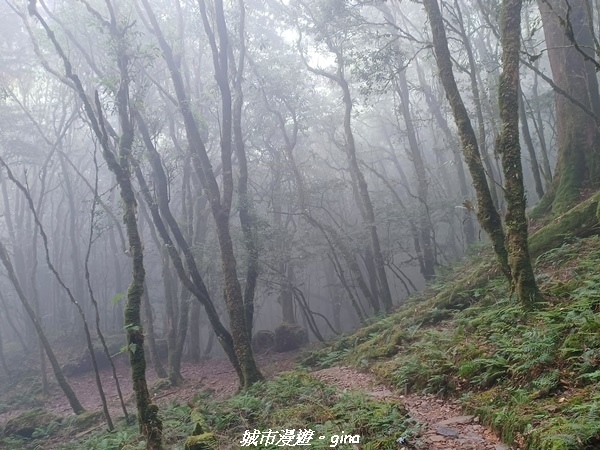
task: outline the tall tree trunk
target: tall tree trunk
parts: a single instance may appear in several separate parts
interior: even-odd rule
[[[594,64],[586,59],[574,46],[572,40],[576,41],[582,52],[586,52],[589,58],[594,58],[594,45],[584,0],[569,1],[563,0],[538,0],[554,83],[598,115],[600,100]],[[553,180],[553,189],[546,193],[546,197],[540,205],[541,211],[551,208],[552,213],[557,214],[564,212],[581,198],[583,189],[597,187],[600,181],[600,134],[594,119],[563,95],[555,94],[557,125],[557,144],[558,158]],[[571,37],[566,36],[570,28]],[[567,21],[567,7],[569,11]]]
[[[441,105],[436,97],[433,93],[430,86],[426,83],[424,74],[420,65],[415,59],[415,64],[418,73],[420,86],[424,93],[427,104],[437,123],[444,135],[446,143],[450,148],[452,152],[454,165],[457,172],[460,190],[460,194],[464,202],[469,199],[470,194],[465,173],[463,161],[460,154],[459,143],[451,131],[445,116],[442,114]],[[466,208],[463,215],[462,224],[465,242],[468,245],[475,241],[475,229],[470,211]]]
[[[366,181],[358,163],[354,138],[351,125],[352,103],[352,99],[349,87],[345,79],[341,76],[342,72],[338,70],[338,84],[342,89],[345,108],[344,121],[344,129],[346,140],[346,149],[348,161],[350,165],[350,171],[354,178],[359,192],[360,202],[362,206],[363,219],[369,232],[371,240],[371,244],[379,281],[380,293],[380,297],[386,312],[390,312],[393,306],[392,298],[384,262],[383,254],[377,230],[374,210]],[[341,64],[340,60],[337,65]]]
[[[496,183],[499,181],[495,179],[495,172],[486,142],[486,136],[487,136],[483,111],[483,104],[481,95],[480,84],[478,80],[477,75],[480,71],[475,59],[471,38],[467,33],[461,9],[457,0],[454,0],[455,8],[458,18],[458,24],[460,33],[467,55],[469,67],[469,76],[477,120],[479,153],[482,159],[489,178],[489,189],[496,208],[499,208],[500,202],[500,197]]]
[[[132,259],[132,280],[127,291],[127,300],[124,317],[131,370],[132,383],[136,401],[140,431],[147,439],[146,448],[150,450],[157,450],[162,449],[162,422],[158,416],[158,407],[153,404],[148,390],[146,378],[146,363],[140,310],[145,286],[145,272],[143,260],[143,249],[136,216],[137,205],[130,175],[130,163],[131,153],[134,137],[134,129],[127,106],[129,99],[127,67],[128,63],[127,58],[124,53],[120,53],[119,64],[121,71],[121,80],[117,101],[122,132],[119,142],[119,153],[120,165],[113,154],[108,155],[109,149],[104,149],[105,158],[110,168],[117,178],[123,205],[123,219],[129,244],[129,252]],[[100,111],[99,100],[96,96],[98,110]]]
[[[505,243],[501,219],[490,192],[480,154],[476,136],[453,74],[452,63],[442,16],[439,7],[438,0],[422,0],[429,19],[432,32],[433,45],[441,80],[446,92],[446,96],[451,106],[458,130],[463,150],[464,157],[472,177],[477,199],[477,216],[481,225],[490,237],[494,250],[502,271],[509,281],[512,280]]]
[[[546,191],[551,187],[552,171],[549,160],[548,153],[548,147],[546,143],[545,130],[541,112],[541,101],[538,92],[538,77],[537,73],[534,73],[534,81],[532,89],[534,97],[533,99],[535,107],[532,110],[535,116],[534,120],[536,132],[540,146],[540,151],[542,156],[543,168],[543,172],[545,180],[544,186]]]
[[[414,128],[412,116],[410,109],[410,100],[405,70],[401,70],[397,75],[398,81],[398,92],[401,99],[401,108],[406,128],[409,145],[411,159],[413,163],[417,180],[417,191],[419,215],[419,237],[422,245],[423,253],[423,268],[422,273],[426,281],[432,280],[435,275],[435,257],[433,237],[433,228],[429,214],[429,209],[427,204],[428,200],[429,183],[422,153],[417,140],[416,132]]]
[[[214,12],[215,30],[210,25],[204,0],[198,0],[202,20],[212,51],[214,72],[221,96],[221,118],[222,122],[220,141],[222,172],[222,197],[212,173],[208,173],[207,169],[211,166],[208,161],[202,163],[206,174],[210,179],[208,190],[221,253],[222,270],[225,284],[225,298],[235,350],[243,376],[243,386],[247,387],[263,379],[253,355],[251,341],[254,289],[258,274],[257,257],[248,204],[240,208],[240,218],[249,255],[248,276],[245,297],[237,275],[237,264],[230,229],[231,205],[233,190],[232,149],[234,144],[232,135],[234,123],[232,95],[229,83],[229,64],[235,62],[230,60],[229,33],[226,23],[222,0],[214,0]],[[242,169],[240,175],[242,179],[241,192],[245,197],[241,201],[248,201],[246,194],[247,172],[245,168],[245,155],[240,129],[236,133],[236,149]],[[240,0],[240,25],[243,40],[244,3]],[[236,110],[236,130],[240,126],[237,114],[241,114],[242,97],[238,97],[240,111]],[[242,47],[240,64],[243,71],[243,59],[244,51]],[[241,80],[241,71],[237,80]]]
[[[254,316],[254,299],[259,273],[259,258],[258,237],[256,233],[256,227],[252,200],[248,192],[248,167],[242,128],[242,111],[244,103],[242,84],[245,67],[246,42],[245,29],[245,6],[243,0],[238,0],[239,13],[240,17],[238,27],[238,40],[237,45],[239,54],[237,67],[235,63],[232,48],[228,46],[227,50],[230,62],[234,68],[233,85],[235,95],[232,107],[232,122],[233,140],[239,168],[238,187],[239,218],[244,238],[244,243],[247,253],[246,281],[243,299],[249,338],[251,341]]]
[[[217,46],[215,36],[206,13],[206,6],[203,1],[199,2],[203,23],[213,52],[215,73],[222,97],[221,151],[222,173],[222,195],[196,120],[192,111],[179,66],[175,59],[171,48],[163,36],[151,6],[147,0],[141,0],[157,37],[170,72],[192,152],[193,165],[208,197],[216,227],[221,254],[222,268],[225,286],[225,298],[230,322],[232,343],[236,361],[232,362],[238,371],[241,385],[246,388],[262,378],[253,355],[250,343],[250,330],[247,320],[247,312],[240,283],[237,276],[237,265],[229,228],[233,187],[232,152],[232,104],[228,81],[228,40],[222,1],[215,1],[215,16],[220,47],[220,52]]]
[[[501,29],[502,65],[499,87],[499,105],[501,124],[501,130],[496,143],[496,152],[501,155],[504,176],[507,210],[505,219],[506,229],[506,243],[513,286],[521,303],[530,307],[539,295],[528,249],[528,225],[525,213],[526,204],[519,138],[519,102],[520,92],[519,69],[519,57],[521,33],[521,16],[522,0],[503,0],[500,24]]]
[[[524,140],[529,154],[531,169],[534,180],[536,192],[540,200],[544,194],[543,184],[535,150],[529,127],[522,91],[519,94],[519,114],[521,121],[521,128]]]

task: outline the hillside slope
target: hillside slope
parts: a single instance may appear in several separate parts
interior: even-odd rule
[[[427,290],[412,298],[395,313],[380,319],[308,357],[305,363],[315,367],[349,364],[373,373],[382,381],[408,392],[423,392],[458,397],[467,412],[477,415],[500,435],[504,442],[528,449],[543,450],[589,449],[600,448],[600,272],[600,237],[572,238],[563,233],[563,244],[537,256],[534,269],[545,300],[533,310],[526,310],[511,296],[506,281],[494,270],[493,255],[485,249],[465,261]]]

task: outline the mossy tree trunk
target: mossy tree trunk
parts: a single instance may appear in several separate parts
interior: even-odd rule
[[[143,262],[143,249],[136,216],[137,204],[131,178],[131,155],[134,138],[134,127],[129,106],[129,60],[125,46],[123,31],[117,30],[117,25],[113,16],[112,30],[116,37],[122,37],[117,41],[118,49],[118,63],[120,75],[119,87],[116,99],[120,125],[122,130],[118,145],[118,155],[113,155],[107,145],[103,147],[103,153],[109,168],[115,175],[118,183],[123,204],[123,218],[129,245],[129,250],[132,261],[132,280],[127,291],[127,300],[124,317],[131,370],[132,383],[136,401],[140,431],[146,438],[146,449],[151,450],[162,449],[162,422],[158,416],[158,407],[153,404],[148,390],[146,378],[146,362],[144,348],[144,337],[141,320],[141,307],[145,284],[145,270]],[[102,122],[99,98],[96,93],[96,105]],[[101,128],[105,143],[107,139],[106,131]]]
[[[479,152],[481,156],[489,178],[489,189],[495,206],[500,209],[500,195],[497,188],[498,179],[488,147],[486,143],[486,136],[494,133],[486,129],[483,110],[483,101],[480,88],[483,84],[479,75],[480,69],[477,63],[471,37],[467,30],[461,8],[455,0],[455,6],[456,16],[458,23],[458,31],[465,49],[467,56],[469,69],[467,73],[469,77],[473,98],[477,120],[477,139],[479,147]]]
[[[111,3],[107,2],[110,19],[103,21],[115,43],[117,63],[119,71],[118,88],[115,98],[121,132],[118,143],[118,153],[114,153],[111,147],[98,92],[95,93],[95,105],[90,101],[78,76],[73,71],[72,65],[55,35],[41,15],[37,12],[35,0],[29,0],[29,12],[39,20],[64,65],[66,75],[83,104],[84,110],[94,134],[99,140],[104,158],[108,167],[115,176],[118,184],[123,205],[123,218],[129,245],[129,253],[132,260],[132,280],[127,291],[127,300],[124,315],[133,389],[135,395],[140,431],[146,438],[146,449],[151,450],[162,450],[162,423],[158,416],[158,407],[152,403],[146,381],[146,363],[144,349],[144,338],[141,321],[141,305],[144,288],[145,272],[143,261],[143,251],[136,214],[137,205],[131,178],[131,155],[134,138],[134,129],[129,106],[129,83],[130,83],[128,50],[126,46],[126,34],[129,26],[118,25]]]
[[[127,303],[125,309],[125,325],[131,370],[131,377],[137,405],[140,430],[147,440],[146,446],[147,450],[162,449],[162,423],[158,416],[158,407],[152,403],[146,381],[146,363],[144,349],[144,341],[140,313],[144,289],[145,271],[143,263],[143,251],[136,218],[136,203],[128,168],[122,171],[117,178],[120,187],[124,210],[123,220],[125,224],[130,248],[133,276],[127,292]],[[119,144],[121,161],[124,162],[122,150],[127,146],[130,151],[133,140],[133,127],[130,125],[130,136],[122,137]]]
[[[507,210],[505,218],[506,236],[506,245],[513,287],[520,301],[525,305],[531,305],[539,295],[528,249],[528,226],[525,212],[526,204],[519,137],[519,100],[520,92],[519,69],[519,57],[521,33],[521,16],[522,0],[503,0],[502,5],[500,25],[501,29],[502,65],[499,86],[499,108],[501,124],[501,130],[496,142],[496,151],[501,157],[504,174],[504,188]]]
[[[593,62],[586,60],[583,51],[591,59],[595,58],[593,35],[589,25],[594,22],[589,16],[584,1],[548,0],[538,0],[554,83],[570,96],[584,105],[597,115],[600,111],[600,99],[595,68]],[[563,95],[555,94],[557,141],[558,158],[551,188],[535,212],[540,214],[550,210],[554,214],[563,213],[577,202],[586,188],[596,188],[600,181],[600,137],[598,125],[592,117]],[[581,51],[575,48],[572,40],[576,40]]]
[[[464,157],[472,178],[477,198],[477,214],[478,220],[482,227],[490,237],[498,261],[503,274],[511,281],[511,273],[508,262],[508,255],[505,245],[505,238],[500,216],[496,208],[487,182],[486,175],[479,150],[477,139],[453,73],[452,62],[443,20],[439,6],[438,0],[422,0],[429,19],[432,32],[433,45],[440,77],[457,126]]]

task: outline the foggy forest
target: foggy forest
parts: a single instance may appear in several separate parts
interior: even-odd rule
[[[295,447],[365,449],[600,449],[600,204],[600,0],[1,0],[0,11],[0,449],[214,449]]]

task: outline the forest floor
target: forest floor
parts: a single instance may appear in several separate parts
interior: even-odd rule
[[[184,381],[181,386],[154,388],[159,379],[151,368],[147,370],[147,382],[156,403],[160,405],[175,399],[182,402],[190,402],[199,390],[210,390],[217,399],[225,398],[235,394],[238,388],[238,380],[235,371],[227,359],[212,359],[197,363],[183,362],[181,371]],[[69,378],[72,387],[85,409],[92,411],[101,409],[101,403],[93,374],[89,373]],[[293,369],[298,351],[280,354],[272,353],[265,355],[257,355],[257,362],[267,379],[280,372]],[[116,386],[113,379],[111,370],[107,368],[101,372],[102,382],[109,405],[109,410],[114,417],[122,414]],[[116,364],[118,377],[125,401],[130,406],[129,410],[135,414],[133,406],[133,395],[129,367],[125,361],[121,360]],[[56,389],[44,407],[51,412],[60,416],[70,415],[71,409],[68,402],[62,393]]]
[[[491,431],[478,423],[478,417],[463,415],[457,402],[430,395],[411,394],[404,395],[376,381],[373,376],[348,366],[337,366],[311,372],[311,376],[337,389],[362,391],[375,400],[397,401],[405,406],[409,414],[419,425],[420,432],[413,442],[417,448],[436,450],[508,450]],[[155,401],[161,408],[173,401],[180,403],[192,403],[200,390],[210,393],[214,399],[224,399],[236,394],[238,381],[234,370],[226,359],[212,359],[197,364],[183,363],[182,374],[185,380],[181,386],[163,388],[153,393]],[[93,374],[89,373],[68,378],[69,382],[86,410],[99,411],[101,405]],[[284,353],[273,353],[256,357],[266,379],[272,379],[276,374],[295,369],[300,351]],[[115,418],[123,415],[111,371],[107,368],[100,372],[111,414]],[[122,359],[116,365],[122,391],[130,413],[135,414],[128,366]],[[59,390],[55,387],[43,407],[57,416],[70,416],[70,406]],[[38,440],[37,444],[48,450],[61,449],[66,436],[57,435]],[[97,423],[69,438],[79,439],[104,427]],[[0,415],[0,427],[9,419],[24,411],[16,409]],[[152,370],[148,370],[148,386],[152,386],[159,380]],[[12,448],[4,445],[0,442],[0,448]]]
[[[184,403],[190,403],[200,390],[211,393],[214,399],[223,399],[234,395],[238,389],[238,380],[235,371],[228,360],[224,358],[206,360],[199,363],[183,362],[181,371],[184,381],[180,386],[154,388],[160,381],[151,367],[147,371],[147,382],[155,403],[161,406],[174,401]],[[68,377],[69,383],[83,407],[88,411],[102,411],[102,405],[93,372]],[[266,379],[272,378],[276,374],[294,368],[299,351],[284,353],[271,353],[257,356],[257,362]],[[110,414],[113,420],[124,415],[111,369],[107,367],[100,371],[101,380],[108,404]],[[36,404],[58,417],[72,417],[72,410],[66,398],[54,382],[51,386],[51,392],[45,400]],[[115,365],[120,386],[128,413],[136,415],[129,365],[124,359],[116,359]],[[12,408],[0,414],[0,431],[8,420],[30,409],[28,405],[21,408]],[[60,448],[62,436],[56,436],[44,441],[44,450]],[[89,431],[102,428],[102,424],[78,433],[78,437],[84,436]],[[52,380],[53,376],[49,371],[47,379]],[[6,448],[0,440],[0,449]]]

